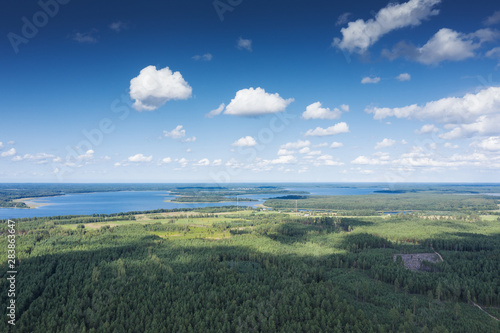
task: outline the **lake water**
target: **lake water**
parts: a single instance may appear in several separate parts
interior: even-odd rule
[[[0,219],[13,219],[27,217],[37,217],[63,215],[79,215],[108,214],[133,211],[141,211],[159,209],[191,208],[236,205],[236,202],[210,203],[188,203],[166,202],[164,201],[176,198],[167,191],[121,191],[119,192],[102,192],[75,194],[71,194],[60,196],[39,198],[30,201],[35,204],[46,204],[32,209],[0,208]],[[286,188],[292,191],[304,191],[308,192],[312,195],[355,195],[370,194],[379,189],[375,188],[334,188],[298,187],[296,188]],[[255,206],[264,202],[266,199],[281,196],[283,196],[278,194],[257,194],[255,195],[244,195],[240,196],[259,200],[256,202],[239,202],[239,206]]]

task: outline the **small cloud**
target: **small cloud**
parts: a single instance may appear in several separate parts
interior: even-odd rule
[[[262,88],[259,87],[255,88],[251,88],[239,90],[236,95],[227,106],[223,114],[239,116],[256,116],[280,112],[284,111],[288,105],[294,101],[294,98],[284,99],[277,93],[273,94],[268,93]]]
[[[351,14],[352,13],[347,12],[345,13],[344,13],[338,17],[336,22],[335,25],[338,26],[343,25],[348,22],[348,19]]]
[[[402,82],[406,81],[410,81],[411,79],[411,75],[407,73],[402,73],[396,77],[396,79]]]
[[[176,160],[181,166],[183,168],[187,166],[188,162],[188,160],[184,158],[183,158]]]
[[[471,146],[473,146],[489,151],[500,151],[500,136],[493,136],[482,140],[482,141],[475,143],[471,144]]]
[[[218,166],[222,165],[222,159],[217,159],[213,161],[212,164],[214,166]]]
[[[457,149],[460,147],[458,145],[454,145],[448,142],[444,144],[445,149],[446,148]]]
[[[343,147],[343,143],[337,142],[333,142],[330,146],[330,148],[334,148],[332,149]]]
[[[194,165],[199,166],[206,166],[210,165],[210,163],[209,159],[205,158],[204,158],[200,160]]]
[[[372,159],[365,156],[358,156],[357,158],[350,162],[353,164],[366,165],[375,165],[386,164],[389,162],[385,161],[382,161],[378,159]]]
[[[16,154],[16,149],[14,148],[12,148],[7,151],[1,153],[0,156],[3,157],[7,157],[12,156]]]
[[[246,136],[239,139],[233,143],[232,142],[232,146],[241,147],[251,147],[256,145],[257,143],[255,139],[254,138],[250,136]]]
[[[251,52],[252,50],[252,40],[248,39],[244,39],[240,37],[237,42],[237,48],[241,50],[244,49],[245,49]]]
[[[180,139],[186,136],[186,132],[183,128],[183,125],[178,125],[176,128],[170,131],[163,131],[164,137],[167,137],[175,139]]]
[[[87,150],[85,154],[80,155],[76,158],[79,160],[88,160],[93,159],[94,155],[94,150]]]
[[[294,156],[290,155],[281,155],[283,156],[279,156],[277,159],[271,160],[270,164],[289,164],[294,163],[296,162],[296,158]]]
[[[483,23],[488,26],[491,25],[495,25],[499,23],[500,23],[500,11],[495,11],[492,15],[486,18]]]
[[[128,157],[128,161],[133,162],[139,163],[140,162],[151,162],[153,158],[153,156],[152,155],[148,156],[146,156],[142,154],[138,154]]]
[[[110,29],[118,33],[124,30],[128,29],[128,25],[125,23],[121,21],[118,21],[111,23],[109,26]]]
[[[182,76],[180,72],[173,72],[167,67],[157,70],[155,66],[148,66],[141,70],[139,75],[130,81],[130,95],[131,99],[135,100],[133,107],[139,111],[150,111],[155,110],[163,105],[170,100],[184,100],[190,98],[192,93],[192,89]]]
[[[205,116],[209,118],[212,118],[221,114],[223,111],[225,107],[225,103],[221,103],[217,109],[212,110],[208,113]]]
[[[8,141],[7,144],[11,145],[15,144],[15,141]]]
[[[309,147],[305,147],[299,150],[300,155],[301,154],[306,154],[311,152],[309,151],[311,151]]]
[[[336,135],[341,133],[345,133],[349,132],[349,128],[347,124],[344,122],[340,122],[342,123],[338,123],[333,126],[326,128],[326,129],[319,127],[313,130],[313,129],[308,130],[305,134],[305,136],[325,136]]]
[[[198,61],[211,61],[213,59],[213,55],[209,53],[205,53],[207,54],[200,55],[196,55],[192,57],[193,60]]]
[[[282,144],[280,148],[285,149],[301,149],[301,148],[310,146],[311,142],[308,140],[299,140],[296,142],[290,142],[283,145]]]
[[[168,164],[172,162],[172,159],[169,157],[165,157],[167,158],[163,158],[160,163],[161,164]]]
[[[3,142],[0,142],[0,149],[3,149],[4,147]]]
[[[438,128],[435,125],[431,124],[426,124],[421,127],[421,129],[415,131],[416,134],[426,134],[431,133],[438,132]]]
[[[385,138],[380,142],[376,143],[374,149],[379,149],[386,148],[392,146],[396,143],[396,141],[392,139]]]
[[[322,104],[320,102],[316,102],[306,107],[306,111],[301,115],[305,119],[339,119],[342,113],[340,109],[336,108],[332,110],[328,108],[322,108]],[[343,107],[349,109],[348,105],[343,105]]]
[[[375,84],[380,82],[381,78],[379,77],[364,77],[361,81],[362,84]]]
[[[287,155],[292,155],[296,153],[295,151],[286,149],[284,148],[280,148],[277,153],[278,156]]]
[[[193,137],[187,138],[184,140],[182,141],[185,142],[195,142],[197,138],[194,136]]]
[[[92,31],[81,33],[82,32],[77,32],[75,33],[71,36],[73,40],[77,41],[79,43],[85,43],[90,44],[97,43],[98,39],[97,32],[98,34],[98,30],[94,29],[90,30]]]

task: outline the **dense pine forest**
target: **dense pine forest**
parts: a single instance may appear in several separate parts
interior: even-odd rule
[[[411,207],[409,198],[403,196],[400,206],[414,211],[405,214],[356,216],[365,209],[379,210],[377,200],[355,211],[276,211],[230,207],[166,210],[106,215],[20,219],[16,221],[16,249],[17,261],[16,302],[17,320],[15,326],[9,325],[5,315],[0,324],[1,332],[499,332],[500,302],[500,225],[497,199],[493,197],[456,198],[455,204],[448,195],[438,202],[434,197],[429,212],[421,210],[424,198]],[[7,252],[2,251],[0,302],[3,309],[8,305]],[[441,256],[442,260],[424,260],[419,269],[409,269],[399,254]],[[3,220],[1,246],[7,250],[7,223]],[[284,199],[281,204],[285,206],[296,202]],[[353,199],[345,199],[346,209]]]

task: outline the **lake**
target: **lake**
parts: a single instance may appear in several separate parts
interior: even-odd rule
[[[236,205],[236,202],[210,203],[188,203],[166,202],[164,201],[176,198],[167,191],[120,191],[118,192],[101,192],[74,194],[69,194],[60,196],[37,198],[30,201],[30,203],[43,205],[36,208],[29,209],[9,208],[0,208],[0,219],[13,219],[27,217],[36,217],[66,215],[79,215],[108,214],[132,211],[141,211],[159,209],[191,208]],[[292,191],[304,191],[308,192],[312,195],[354,195],[371,194],[380,188],[335,188],[298,187],[296,188],[286,188]],[[244,195],[240,196],[259,200],[256,202],[239,202],[239,206],[255,206],[263,203],[266,199],[283,195],[275,194],[258,194],[254,195]]]

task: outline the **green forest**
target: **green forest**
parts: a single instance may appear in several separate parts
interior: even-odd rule
[[[298,213],[293,209],[297,201],[284,198],[267,201],[266,206],[293,207],[290,211],[226,207],[148,211],[105,215],[29,218],[16,220],[16,326],[8,325],[6,315],[0,323],[0,331],[7,332],[499,332],[500,302],[500,234],[499,201],[496,197],[443,195],[426,197],[419,193],[405,193],[400,195],[376,194],[356,204],[356,196],[297,199]],[[409,269],[399,254],[441,256],[442,260],[423,261],[419,269]],[[0,303],[4,310],[7,305],[7,251],[2,251]],[[8,222],[3,220],[1,246],[7,250]],[[413,212],[389,215],[360,213],[405,209]],[[299,211],[314,207],[331,209],[329,200],[334,200],[336,211]]]

